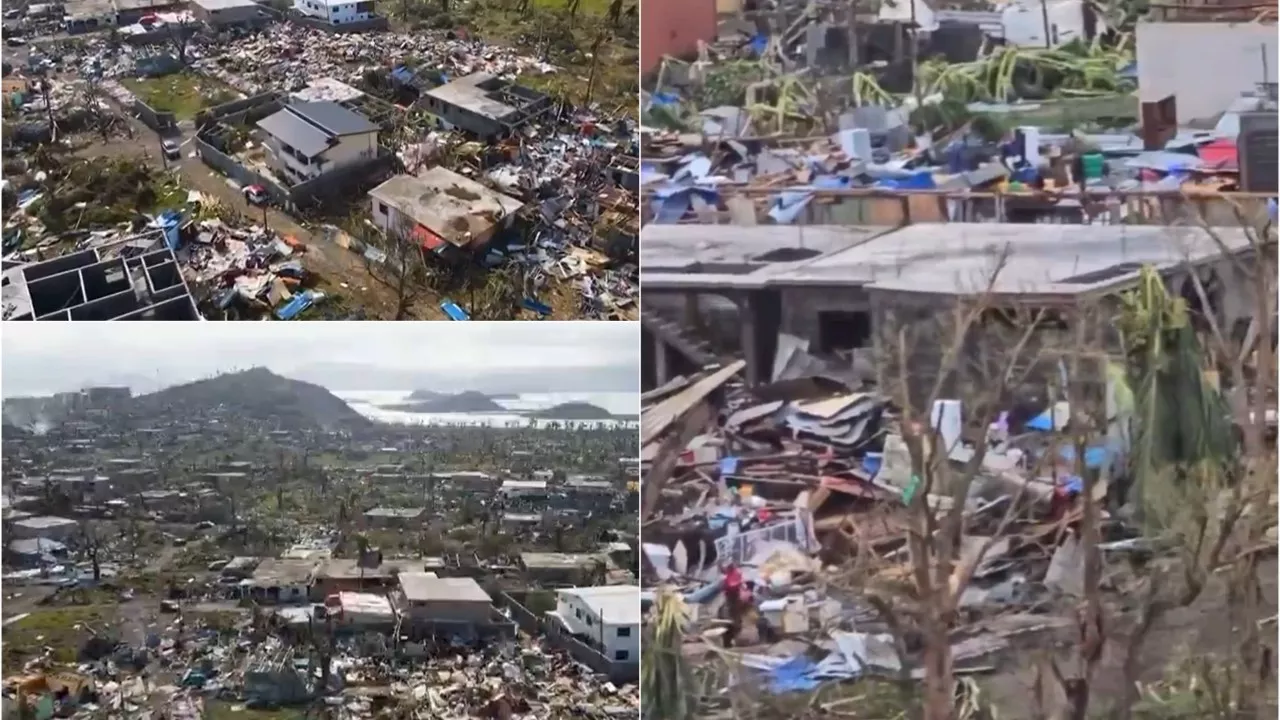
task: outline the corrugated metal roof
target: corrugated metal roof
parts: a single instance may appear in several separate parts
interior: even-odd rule
[[[291,111],[334,136],[357,134],[376,131],[378,128],[367,118],[335,102],[329,101],[319,101],[315,102],[293,102],[285,108]]]
[[[308,158],[316,157],[330,147],[330,137],[291,112],[283,109],[257,122],[257,126],[282,142],[286,143]]]

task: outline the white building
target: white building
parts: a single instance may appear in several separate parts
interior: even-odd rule
[[[639,663],[641,611],[638,586],[600,586],[557,590],[557,608],[552,614],[567,631],[601,650],[608,659],[616,663]]]
[[[73,519],[49,516],[37,516],[13,521],[11,533],[14,538],[21,539],[40,538],[61,541],[66,541],[78,532],[78,523]]]
[[[502,494],[510,498],[527,497],[538,497],[546,495],[548,488],[548,483],[544,480],[520,480],[511,479],[503,481],[500,490]]]
[[[374,4],[371,0],[364,2],[355,2],[336,0],[294,0],[293,5],[294,9],[304,15],[322,20],[334,25],[340,25],[371,20],[375,18]]]
[[[371,159],[377,156],[378,140],[377,127],[365,117],[334,102],[294,102],[258,122],[257,126],[262,131],[271,165],[287,183],[298,184],[346,166]]]

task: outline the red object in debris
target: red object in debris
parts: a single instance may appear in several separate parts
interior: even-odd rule
[[[153,24],[159,22],[159,17],[155,14],[148,14],[140,17],[139,23],[144,25]]]
[[[438,235],[422,225],[416,225],[412,232],[414,238],[419,241],[422,248],[429,251],[433,251],[445,244],[445,240]]]
[[[730,565],[725,572],[724,587],[727,591],[733,591],[737,589],[742,585],[743,579],[741,571],[735,566]]]
[[[1217,170],[1238,170],[1238,146],[1233,140],[1219,139],[1198,148],[1198,155],[1208,169]]]

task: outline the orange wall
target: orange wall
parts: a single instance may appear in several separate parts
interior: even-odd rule
[[[644,0],[640,3],[641,11],[641,73],[656,71],[665,55],[680,56],[696,52],[698,40],[711,41],[716,37],[717,22],[715,0]]]

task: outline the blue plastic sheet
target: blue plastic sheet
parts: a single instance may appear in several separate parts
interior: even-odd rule
[[[1084,455],[1084,464],[1087,469],[1100,469],[1108,462],[1110,455],[1108,449],[1104,447],[1086,447]],[[1059,449],[1059,456],[1066,461],[1073,461],[1075,458],[1075,448],[1072,446],[1064,446]]]
[[[469,321],[470,317],[462,308],[452,301],[446,300],[440,303],[441,310],[452,320],[457,321]]]
[[[738,466],[738,458],[734,456],[728,456],[720,460],[719,468],[721,476],[724,476],[736,474]]]
[[[684,217],[691,207],[691,195],[696,193],[710,204],[717,204],[719,197],[718,193],[715,189],[686,186],[672,186],[664,188],[660,188],[654,191],[651,206],[654,211],[654,222],[660,224],[674,224]]]
[[[767,48],[769,39],[767,35],[760,33],[751,38],[748,44],[748,48],[754,56],[761,56]]]
[[[180,246],[180,236],[179,229],[182,217],[178,211],[170,210],[161,214],[156,220],[156,224],[161,228],[165,238],[166,246],[171,250],[177,250]]]
[[[709,529],[718,530],[725,527],[737,517],[738,513],[737,509],[732,507],[724,507],[709,515],[707,521]]]
[[[283,320],[290,320],[295,318],[314,304],[314,295],[309,291],[305,291],[295,295],[283,306],[277,310],[277,317]]]
[[[792,224],[812,200],[814,196],[813,189],[827,190],[848,188],[852,182],[850,178],[841,176],[825,176],[816,178],[811,186],[781,193],[775,198],[774,206],[770,210],[769,215],[774,221],[780,224]]]
[[[521,304],[524,309],[530,310],[542,316],[548,316],[552,313],[552,309],[547,305],[532,298],[527,297],[523,299]]]
[[[803,655],[799,655],[778,666],[771,671],[768,686],[770,691],[777,694],[792,692],[802,692],[816,688],[820,681],[816,678],[817,668],[815,663]]]

